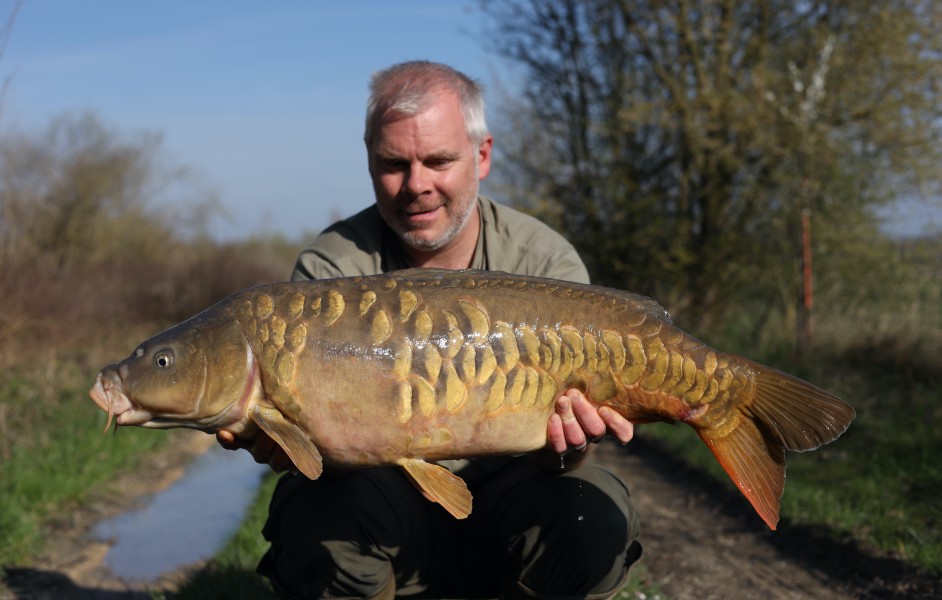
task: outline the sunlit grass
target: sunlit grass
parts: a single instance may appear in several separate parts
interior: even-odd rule
[[[910,561],[931,573],[942,575],[942,497],[939,493],[942,488],[942,441],[937,425],[942,417],[942,388],[933,374],[870,360],[857,364],[844,351],[836,356],[819,356],[805,361],[782,364],[782,357],[770,357],[781,367],[797,373],[852,403],[858,415],[843,437],[812,452],[786,454],[787,475],[781,513],[783,523],[819,526],[836,537],[851,536],[866,545]],[[643,433],[657,438],[691,465],[731,487],[726,474],[689,427],[644,427]]]
[[[59,518],[100,490],[119,473],[129,470],[145,455],[169,440],[164,436],[147,435],[143,430],[121,431],[121,435],[103,434],[104,417],[88,400],[87,389],[94,376],[76,369],[64,367],[54,370],[55,380],[44,384],[29,376],[4,374],[0,379],[0,392],[6,415],[6,430],[0,474],[0,565],[18,564],[28,561],[40,551],[44,542],[43,526]]]

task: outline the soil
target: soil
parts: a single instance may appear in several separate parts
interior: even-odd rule
[[[653,586],[660,598],[709,600],[722,598],[774,600],[913,599],[942,598],[942,581],[923,574],[895,557],[881,554],[850,539],[836,539],[831,532],[783,522],[771,533],[736,491],[685,466],[650,439],[640,435],[627,448],[605,441],[595,453],[595,459],[609,466],[630,483],[634,501],[642,517],[644,555],[638,572],[646,585]],[[162,455],[150,459],[148,464],[118,481],[96,501],[60,520],[50,538],[57,540],[54,548],[28,568],[8,568],[5,582],[0,583],[0,600],[16,599],[145,600],[160,593],[171,599],[178,585],[188,573],[206,566],[199,563],[147,583],[124,581],[110,573],[102,563],[109,544],[91,540],[88,533],[96,522],[132,507],[137,500],[162,489],[182,474],[182,465],[214,443],[211,435],[181,435],[181,442]]]

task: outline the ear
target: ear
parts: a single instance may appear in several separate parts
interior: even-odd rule
[[[367,154],[367,158],[368,172],[372,180],[374,174],[373,163],[373,154],[371,150],[370,143],[365,141],[366,150]]]
[[[489,134],[482,142],[477,149],[478,169],[478,178],[482,181],[488,176],[491,166],[491,160],[493,145],[493,137]]]

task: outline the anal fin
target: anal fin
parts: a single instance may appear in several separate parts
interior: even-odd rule
[[[697,430],[701,438],[713,452],[716,458],[770,529],[775,530],[779,519],[780,501],[784,489],[785,473],[784,451],[777,441],[765,435],[751,418],[743,416],[739,423],[723,437],[717,437],[709,430]]]
[[[453,516],[458,519],[464,519],[470,515],[472,508],[472,496],[465,483],[461,478],[439,465],[429,463],[419,459],[400,459],[397,463],[403,468],[411,481],[428,500],[440,504]]]
[[[284,450],[300,472],[310,479],[315,480],[321,475],[323,468],[322,458],[317,448],[301,428],[287,420],[279,411],[273,408],[264,408],[255,406],[251,415],[252,420]]]

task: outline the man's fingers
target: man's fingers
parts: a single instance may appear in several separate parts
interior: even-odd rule
[[[559,454],[563,453],[567,450],[567,446],[561,418],[555,413],[550,416],[547,432],[547,440],[548,444],[553,451]]]
[[[573,389],[566,392],[566,397],[570,400],[575,417],[580,425],[584,437],[590,441],[596,441],[606,434],[607,426],[596,408],[588,402],[580,391]]]
[[[627,444],[633,437],[634,428],[632,423],[609,407],[601,407],[598,411],[598,415],[605,424],[608,431],[612,433],[622,444]]]
[[[238,450],[247,446],[239,440],[233,433],[225,430],[221,430],[216,433],[217,442],[225,449],[230,450]]]
[[[216,433],[217,442],[224,448],[230,450],[247,449],[255,461],[261,464],[268,464],[271,469],[276,472],[281,472],[295,469],[295,466],[284,450],[267,435],[260,431],[253,440],[247,440],[237,437],[229,431],[221,430]]]
[[[263,464],[270,464],[273,455],[278,446],[268,435],[258,435],[255,440],[250,450],[252,455],[256,462]]]
[[[268,465],[274,472],[279,473],[291,470],[295,470],[295,465],[284,451],[278,446],[272,453],[268,461]]]
[[[572,447],[577,448],[584,447],[588,440],[587,436],[582,425],[573,411],[574,404],[572,400],[569,396],[563,395],[557,401],[556,408],[556,412],[561,421],[566,447],[565,445],[564,451]]]

